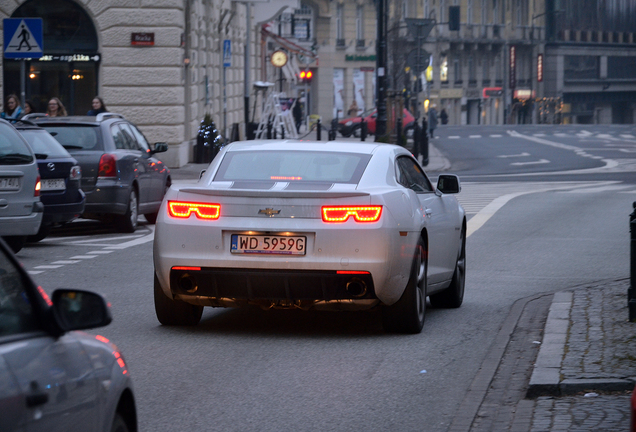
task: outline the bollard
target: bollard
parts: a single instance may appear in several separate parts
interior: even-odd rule
[[[318,119],[316,124],[317,130],[317,141],[321,141],[321,136],[322,128],[321,121],[322,120]]]
[[[426,117],[423,117],[422,122],[422,130],[420,136],[420,152],[422,155],[422,166],[427,166],[429,162],[429,151],[428,130],[428,126],[427,122]]]
[[[285,131],[284,127],[281,127],[281,139],[285,139]]]
[[[633,202],[633,206],[634,210],[632,214],[630,214],[630,237],[631,241],[630,254],[630,288],[628,288],[628,300],[629,322],[636,322],[636,202]]]
[[[267,124],[267,139],[272,139],[272,125],[271,118],[269,118]]]
[[[361,141],[365,141],[367,136],[367,124],[365,120],[364,122],[364,118],[361,123]]]

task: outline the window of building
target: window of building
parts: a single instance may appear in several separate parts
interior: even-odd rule
[[[501,55],[497,55],[495,58],[495,77],[497,82],[502,82],[502,76],[503,74],[501,60]]]
[[[486,4],[487,0],[481,0],[481,24],[483,25],[487,24],[487,11]]]
[[[453,63],[454,67],[454,82],[459,84],[462,83],[461,68],[461,64],[460,59],[454,59]]]
[[[482,79],[489,82],[490,78],[490,60],[486,55],[482,60]]]
[[[358,5],[356,9],[356,36],[357,40],[364,40],[364,6],[362,5]]]
[[[441,58],[440,67],[440,82],[444,83],[448,83],[448,58],[449,57],[445,56]]]
[[[445,0],[440,0],[440,12],[439,14],[440,18],[439,22],[445,22],[444,17],[445,4]]]
[[[630,56],[622,56],[620,57],[616,56],[612,56],[607,59],[608,78],[613,79],[636,79],[636,57]]]
[[[424,17],[427,18],[429,17],[429,4],[430,0],[424,0],[423,5]]]
[[[498,23],[499,11],[499,0],[492,0],[493,2],[493,24],[497,24]]]
[[[469,79],[469,83],[475,83],[476,81],[476,71],[475,62],[473,57],[472,55],[468,57],[468,67]]]
[[[473,0],[467,0],[467,24],[469,24],[469,25],[473,23],[472,14],[473,16]]]
[[[340,41],[340,40],[344,41],[344,5],[339,3],[337,6],[336,15],[336,39]]]
[[[600,75],[599,72],[599,56],[564,56],[564,76],[565,80],[590,79],[598,79]],[[611,70],[608,63],[608,72]]]

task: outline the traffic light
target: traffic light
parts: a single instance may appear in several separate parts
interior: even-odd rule
[[[299,78],[299,82],[302,83],[306,84],[310,84],[313,76],[313,74],[311,70],[302,70],[304,71],[300,71]]]
[[[460,6],[449,6],[449,30],[452,31],[458,31],[460,28]]]

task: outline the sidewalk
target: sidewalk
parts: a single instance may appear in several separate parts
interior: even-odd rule
[[[636,323],[628,323],[627,294],[630,280],[624,279],[561,292],[555,294],[550,308],[540,349],[530,381],[527,393],[527,398],[537,398],[533,410],[531,431],[569,431],[576,430],[629,431],[631,393],[636,382]]]
[[[435,146],[435,139],[429,141],[429,162],[424,168],[426,172],[430,175],[448,170],[450,167],[450,163],[439,151]],[[170,168],[173,181],[189,181],[198,179],[202,170],[206,169],[209,164],[203,164],[190,163],[178,168]],[[362,143],[361,138],[345,138],[339,135],[336,140],[340,142],[355,142]],[[316,132],[313,132],[301,140],[306,141],[312,141],[316,140]],[[328,133],[324,130],[321,137],[323,141],[327,141]],[[369,136],[364,143],[374,143],[374,136]],[[413,143],[410,139],[405,148],[412,150]]]

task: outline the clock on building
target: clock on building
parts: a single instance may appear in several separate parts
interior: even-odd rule
[[[284,51],[278,50],[274,52],[273,52],[270,60],[272,64],[276,67],[282,67],[286,64],[288,60],[288,56],[287,55]]]

